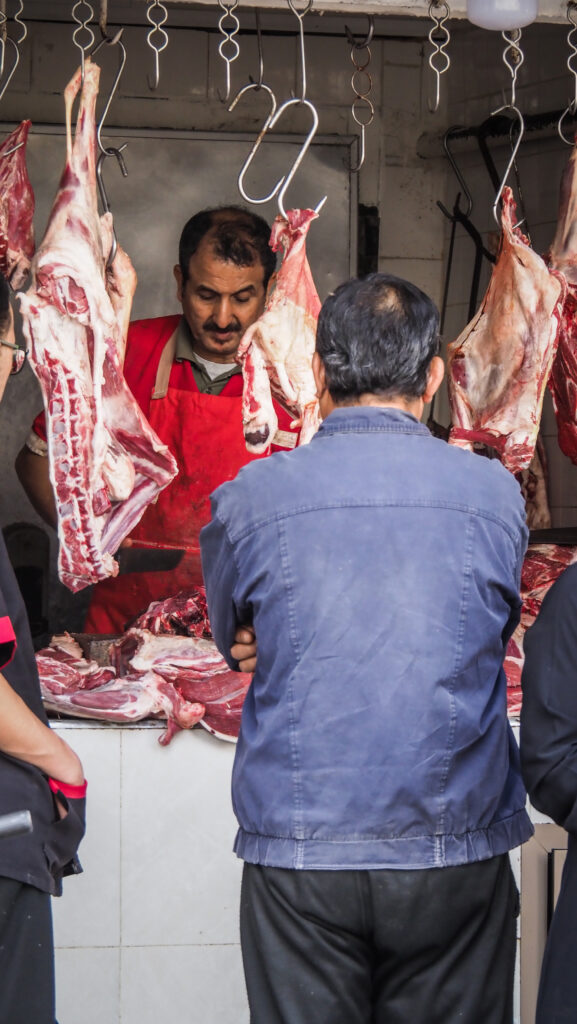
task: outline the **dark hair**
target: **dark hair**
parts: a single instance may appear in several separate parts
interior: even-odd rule
[[[231,262],[240,267],[253,266],[257,261],[262,264],[264,271],[264,283],[265,289],[276,266],[276,256],[269,245],[271,228],[263,218],[239,206],[224,206],[202,210],[188,220],[182,231],[179,246],[179,262],[184,284],[188,280],[190,259],[196,252],[201,242],[210,231],[213,236],[211,240],[215,256],[226,262]]]
[[[4,332],[8,326],[10,321],[10,286],[5,276],[0,271],[0,332]]]
[[[438,310],[429,297],[409,282],[385,273],[374,273],[362,279],[353,279],[341,285],[324,301],[317,324],[316,348],[324,365],[329,394],[339,404],[364,394],[377,394],[386,398],[399,397],[412,398],[421,397],[425,390],[430,362],[440,349]]]

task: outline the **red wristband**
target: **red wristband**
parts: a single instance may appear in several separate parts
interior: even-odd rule
[[[86,779],[82,784],[77,786],[64,783],[49,777],[48,781],[51,791],[56,794],[60,793],[67,798],[78,799],[85,797],[87,788],[87,783]]]

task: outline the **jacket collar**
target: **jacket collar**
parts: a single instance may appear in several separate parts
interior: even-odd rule
[[[354,432],[358,433],[371,432],[386,432],[431,435],[425,424],[416,419],[412,414],[393,407],[367,406],[352,406],[335,409],[322,423],[316,437],[338,433]]]

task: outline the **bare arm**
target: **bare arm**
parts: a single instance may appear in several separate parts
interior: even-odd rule
[[[2,752],[39,768],[50,777],[73,786],[81,786],[84,780],[83,768],[79,758],[68,744],[36,716],[12,688],[4,676],[0,672],[0,748]]]
[[[25,445],[18,454],[15,463],[16,472],[20,482],[34,509],[46,523],[56,529],[57,525],[57,517],[56,506],[52,487],[49,476],[49,463],[47,455],[38,455],[33,452]]]

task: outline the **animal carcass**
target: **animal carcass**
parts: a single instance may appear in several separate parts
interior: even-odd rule
[[[268,294],[264,313],[244,334],[236,356],[243,369],[243,427],[247,450],[256,453],[263,453],[273,440],[278,424],[272,400],[273,395],[294,417],[294,424],[300,424],[299,444],[307,443],[316,431],[320,422],[312,366],[315,343],[316,323],[321,306],[306,256],[306,237],[311,221],[318,215],[312,210],[295,210],[287,211],[287,218],[278,215],[273,225],[270,244],[274,252],[283,250],[282,264]]]
[[[95,158],[95,110],[100,68],[86,60],[74,143],[71,130],[71,107],[82,83],[79,69],[65,90],[67,141],[67,160],[44,238],[31,264],[32,287],[20,297],[24,332],[29,343],[31,364],[42,388],[46,411],[50,473],[58,510],[59,576],[73,592],[118,572],[113,554],[142,516],[147,506],[176,475],[176,461],[150,428],[124,380],[121,368],[127,322],[136,278],[128,257],[119,249],[111,271],[105,269],[112,242],[112,214],[98,215]]]
[[[28,135],[31,124],[30,120],[25,120],[5,138],[0,148],[0,270],[10,282],[14,290],[22,286],[28,274],[35,247],[33,221],[35,201],[31,184],[28,177],[25,152]]]
[[[573,151],[561,181],[559,211],[556,233],[547,258],[550,267],[563,273],[567,282],[567,292],[563,308],[558,349],[548,384],[553,400],[557,422],[559,447],[577,465],[577,172],[577,145]]]
[[[515,205],[510,188],[503,190],[502,235],[499,256],[481,306],[474,318],[448,349],[449,389],[453,422],[449,441],[461,447],[472,448],[474,443],[481,443],[496,449],[505,467],[515,474],[529,465],[536,445],[544,393],[556,352],[565,291],[565,281],[562,275],[549,269],[519,229],[514,226]]]

